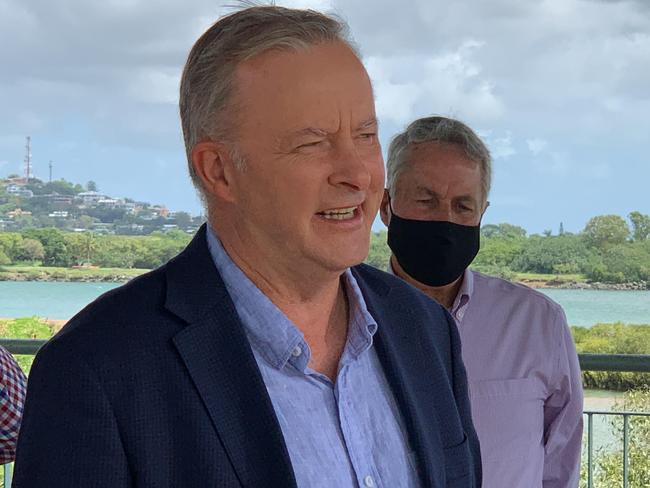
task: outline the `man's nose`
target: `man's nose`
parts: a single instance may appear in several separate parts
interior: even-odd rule
[[[347,186],[356,190],[364,191],[369,187],[371,179],[371,175],[368,167],[368,163],[360,154],[358,149],[352,140],[341,141],[336,145],[332,155],[334,159],[334,170],[330,178],[330,182],[334,185],[340,185]]]

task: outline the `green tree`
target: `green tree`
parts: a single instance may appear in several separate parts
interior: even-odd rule
[[[590,253],[579,236],[565,234],[561,236],[544,237],[537,235],[532,236],[525,241],[520,252],[513,260],[511,266],[513,270],[521,272],[544,273],[579,273],[582,264],[589,258]]]
[[[43,261],[44,266],[55,266],[66,267],[70,265],[72,260],[66,245],[64,233],[57,229],[53,228],[44,228],[40,229],[29,229],[23,232],[23,237],[35,239],[41,242],[44,248],[45,254]]]
[[[41,242],[35,239],[25,238],[19,243],[15,258],[16,261],[42,261],[45,256],[45,251]]]
[[[192,225],[192,219],[191,215],[186,212],[179,211],[174,213],[173,221],[180,229],[184,229]]]
[[[521,253],[526,241],[524,238],[501,238],[497,237],[489,238],[484,237],[481,242],[481,247],[479,252],[472,264],[472,268],[485,273],[500,276],[507,273],[511,268],[512,263]]]
[[[636,211],[634,211],[629,214],[629,218],[632,224],[632,236],[635,241],[642,241],[647,240],[650,236],[650,216]]]
[[[95,263],[95,252],[97,249],[96,237],[91,232],[85,232],[81,233],[65,233],[65,242],[71,262],[78,265]]]
[[[60,195],[73,196],[79,192],[72,183],[70,183],[63,179],[55,180],[44,185],[45,193],[51,194],[52,193],[56,193]]]
[[[0,266],[3,266],[8,265],[12,263],[12,260],[7,255],[1,247],[0,249]]]
[[[24,238],[20,234],[11,232],[0,232],[0,251],[4,253],[8,257],[10,261],[14,261],[20,244]]]
[[[365,263],[375,267],[384,271],[387,269],[391,255],[391,251],[387,244],[387,231],[384,230],[379,232],[371,234],[369,253]]]
[[[87,182],[86,186],[86,190],[88,191],[92,191],[97,192],[98,190],[98,185],[93,181],[91,180]]]
[[[527,233],[525,229],[519,226],[506,223],[501,223],[499,224],[489,224],[482,226],[481,231],[482,237],[489,238],[525,238]]]
[[[602,215],[591,218],[583,231],[583,235],[587,244],[599,249],[604,249],[609,246],[624,243],[630,235],[630,230],[626,221],[621,217],[617,215]]]

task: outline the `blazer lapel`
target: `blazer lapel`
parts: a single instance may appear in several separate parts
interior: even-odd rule
[[[206,244],[204,225],[186,250],[168,265],[167,274],[168,289],[166,307],[189,324],[172,339],[201,397],[219,437],[244,487],[274,486],[295,487],[296,483],[285,442],[271,402],[248,341],[233,304],[213,263]]]
[[[416,453],[418,473],[423,486],[434,488],[438,485],[439,473],[444,467],[444,460],[441,456],[442,447],[438,431],[438,423],[432,406],[436,393],[432,385],[436,382],[430,376],[443,371],[435,371],[432,365],[436,364],[435,353],[431,350],[431,355],[427,356],[424,338],[420,335],[419,318],[409,309],[403,306],[398,289],[392,288],[383,281],[374,280],[360,269],[355,269],[355,275],[363,294],[368,309],[379,325],[374,344],[388,382],[399,406],[409,437],[410,444]]]

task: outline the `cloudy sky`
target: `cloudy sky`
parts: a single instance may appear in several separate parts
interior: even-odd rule
[[[339,14],[349,23],[375,87],[382,142],[385,149],[391,136],[414,118],[434,113],[461,118],[483,136],[494,154],[494,181],[491,204],[483,223],[511,222],[538,233],[546,229],[580,231],[591,216],[608,213],[626,215],[635,209],[650,214],[650,2],[643,0],[411,0],[404,2],[381,0],[297,0],[276,2],[280,5],[315,8]],[[177,108],[179,75],[192,42],[234,2],[151,0],[0,0],[0,177],[21,170],[26,135],[31,135],[35,176],[48,179],[48,161],[53,160],[54,177],[84,183],[92,179],[108,194],[165,204],[172,209],[198,213],[201,206],[187,177]]]

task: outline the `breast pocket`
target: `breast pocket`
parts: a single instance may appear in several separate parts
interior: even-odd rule
[[[473,420],[479,438],[483,462],[488,463],[497,460],[502,461],[526,456],[534,446],[541,446],[543,433],[543,387],[539,381],[533,378],[480,381],[470,383],[470,394]]]

